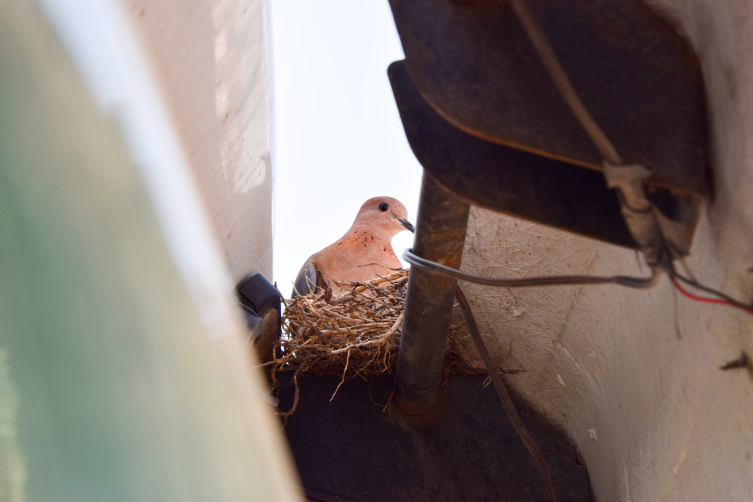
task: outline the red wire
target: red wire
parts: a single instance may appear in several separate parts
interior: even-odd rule
[[[727,305],[735,307],[745,311],[753,315],[753,308],[747,308],[736,305],[726,300],[701,297],[693,294],[684,289],[678,282],[675,277],[670,276],[670,280],[678,291],[682,294],[688,298],[699,302],[706,303]]]

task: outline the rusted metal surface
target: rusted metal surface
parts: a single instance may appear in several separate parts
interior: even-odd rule
[[[659,186],[686,192],[706,194],[706,119],[703,84],[699,64],[686,44],[665,22],[640,2],[627,0],[527,0],[584,104],[617,148],[626,163],[640,163],[654,170],[652,181]],[[410,78],[423,97],[443,118],[469,134],[497,143],[600,170],[603,160],[565,105],[542,66],[515,15],[505,0],[391,0],[394,18],[402,42]]]
[[[615,244],[632,248],[636,246],[620,213],[620,207],[613,191],[607,188],[602,173],[483,140],[462,131],[441,118],[422,98],[411,82],[403,61],[392,63],[388,73],[407,138],[414,153],[424,168],[435,180],[458,196],[477,205],[546,224]]]
[[[530,502],[546,500],[546,493],[533,460],[513,428],[492,386],[483,387],[484,376],[451,376],[442,388],[437,405],[430,416],[414,417],[405,415],[394,407],[384,410],[393,386],[388,375],[368,379],[354,378],[340,386],[334,399],[330,399],[341,380],[339,376],[318,376],[302,374],[297,378],[300,388],[298,405],[284,427],[304,490],[309,500],[331,502],[411,502],[490,501]],[[512,398],[523,421],[541,450],[549,469],[558,502],[587,502],[589,498],[589,479],[586,467],[566,438],[546,424],[544,420],[513,394]],[[295,388],[291,381],[292,372],[277,374],[282,384],[279,391],[280,409],[289,410],[293,403]]]
[[[439,391],[442,368],[457,280],[413,267],[410,272],[400,346],[396,371],[394,401],[403,412],[413,415],[424,413],[436,402]],[[460,268],[470,206],[437,184],[425,171],[422,183],[413,251],[417,255],[454,268]]]

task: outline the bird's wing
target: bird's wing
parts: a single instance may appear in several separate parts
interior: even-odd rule
[[[308,262],[303,265],[303,266],[299,272],[294,283],[294,288],[291,297],[292,298],[309,294],[315,291],[317,278],[316,275],[316,268],[312,263]]]

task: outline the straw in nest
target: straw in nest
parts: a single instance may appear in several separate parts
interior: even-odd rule
[[[274,387],[278,384],[275,376],[278,371],[295,371],[293,381],[296,386],[294,407],[283,416],[292,415],[298,400],[297,375],[302,372],[320,375],[338,375],[343,378],[331,398],[347,378],[358,376],[363,378],[384,373],[393,374],[399,348],[409,271],[400,269],[386,276],[380,276],[363,283],[351,282],[336,282],[346,290],[334,297],[329,287],[319,293],[314,293],[286,301],[286,309],[282,319],[283,334],[275,348],[270,372]],[[486,370],[473,359],[461,341],[458,326],[451,326],[444,366],[445,379],[449,374],[485,374]]]

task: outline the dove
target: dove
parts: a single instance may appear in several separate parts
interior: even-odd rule
[[[293,297],[307,294],[327,284],[335,295],[343,289],[332,280],[355,282],[361,282],[389,272],[388,268],[402,268],[401,264],[394,252],[391,245],[392,238],[403,230],[414,232],[414,227],[407,219],[407,211],[403,204],[391,197],[375,197],[366,201],[361,207],[350,229],[337,241],[308,258],[299,272],[294,284]]]

